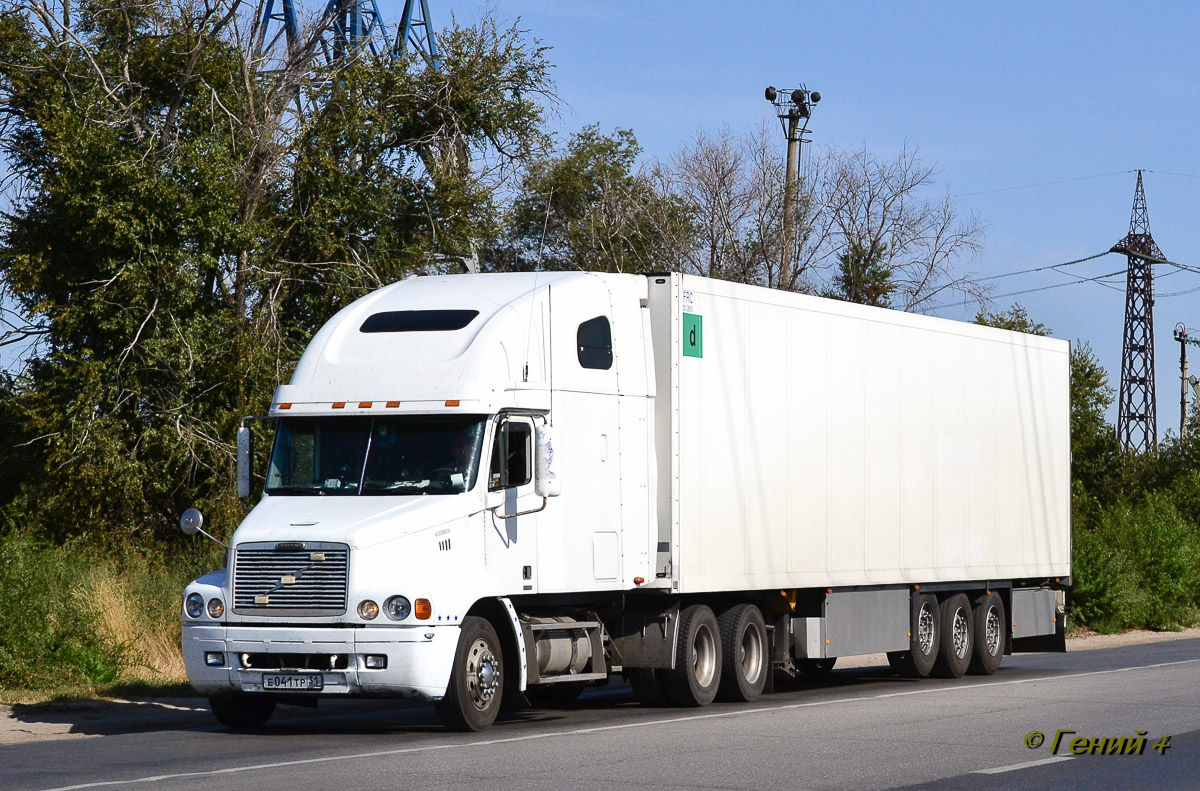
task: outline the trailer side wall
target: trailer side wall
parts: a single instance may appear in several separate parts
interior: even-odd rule
[[[671,343],[655,338],[659,417],[673,416],[671,429],[658,425],[659,458],[671,463],[659,471],[660,518],[669,513],[676,588],[685,592],[1046,577],[1069,575],[1069,345],[1062,341],[928,317],[675,274],[651,280],[650,304],[656,329],[669,327]]]

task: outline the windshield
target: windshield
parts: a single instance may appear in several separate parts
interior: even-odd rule
[[[266,482],[267,495],[382,495],[455,494],[473,489],[477,478],[484,427],[483,416],[441,416],[424,415],[401,417],[354,417],[286,418],[279,421]]]

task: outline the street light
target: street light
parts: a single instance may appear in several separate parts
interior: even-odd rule
[[[791,290],[792,272],[791,262],[792,256],[795,192],[800,148],[804,135],[809,134],[808,123],[812,109],[822,99],[818,91],[809,91],[803,84],[797,89],[778,89],[769,85],[764,92],[765,99],[774,105],[787,141],[787,166],[785,184],[784,209],[783,248],[779,284],[780,290]]]

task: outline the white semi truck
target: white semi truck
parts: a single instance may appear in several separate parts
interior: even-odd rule
[[[621,674],[644,703],[689,706],[759,697],[777,674],[827,670],[838,656],[885,652],[895,671],[912,676],[993,673],[1011,650],[1063,650],[1062,589],[1070,583],[1068,343],[1044,337],[678,274],[513,273],[411,278],[379,290],[346,307],[318,332],[271,406],[275,436],[260,498],[232,536],[224,568],[196,580],[184,591],[182,648],[189,679],[228,727],[264,725],[278,703],[308,704],[339,695],[431,700],[450,729],[484,730],[503,705],[542,691],[564,696]],[[239,495],[251,495],[249,426],[239,430]],[[202,519],[193,509],[184,518],[185,532],[199,532]]]

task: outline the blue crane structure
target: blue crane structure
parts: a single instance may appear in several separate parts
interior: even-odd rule
[[[318,53],[327,65],[352,57],[364,49],[377,56],[385,53],[398,54],[410,46],[422,55],[431,68],[441,69],[440,57],[430,20],[428,0],[405,0],[400,22],[393,36],[389,33],[375,0],[328,0],[323,10],[314,49],[314,58]],[[295,0],[265,0],[256,51],[260,56],[271,52],[284,41],[289,53],[301,46],[301,28]]]

